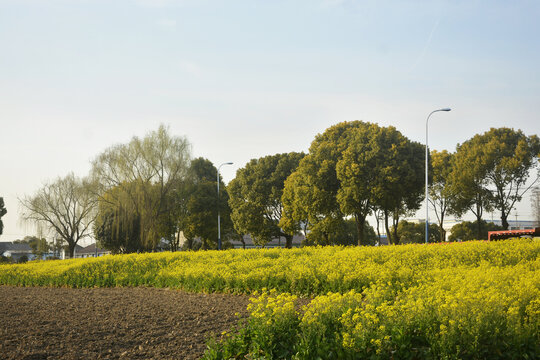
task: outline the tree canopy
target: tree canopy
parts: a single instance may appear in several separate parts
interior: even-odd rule
[[[531,169],[537,166],[540,149],[540,143],[537,135],[527,136],[521,131],[508,128],[493,128],[483,134],[478,134],[457,147],[453,170],[451,175],[452,191],[456,196],[453,202],[452,209],[459,215],[470,209],[477,218],[477,235],[482,236],[480,227],[483,211],[499,210],[501,214],[501,221],[504,229],[508,229],[508,223],[507,218],[515,203],[521,200],[525,192],[535,183],[538,178],[529,186],[525,186]]]
[[[410,222],[405,220],[401,220],[397,227],[397,231],[400,237],[400,242],[404,244],[417,243],[425,243],[425,222],[418,222],[420,223]],[[444,240],[441,240],[440,228],[435,224],[429,224],[429,228],[428,243],[435,243]]]
[[[340,123],[329,128],[322,134],[317,135],[310,147],[310,153],[301,161],[297,170],[287,182],[284,192],[285,218],[283,225],[293,221],[305,222],[307,226],[307,236],[321,236],[329,238],[331,234],[337,231],[346,216],[352,216],[356,221],[359,246],[367,244],[364,238],[364,226],[366,217],[376,208],[383,209],[387,231],[389,234],[388,219],[392,216],[396,226],[400,216],[404,211],[417,209],[422,198],[423,180],[423,146],[409,140],[393,127],[384,127],[360,121]],[[393,237],[389,237],[394,244],[400,242],[396,231]]]
[[[283,213],[282,195],[285,181],[296,169],[304,154],[292,152],[290,153],[278,154],[251,160],[245,167],[238,170],[236,176],[229,185],[228,189],[230,198],[229,203],[231,210],[231,217],[235,230],[241,234],[251,234],[256,244],[263,245],[277,237],[285,237],[287,247],[292,247],[292,233],[283,231],[279,224]]]

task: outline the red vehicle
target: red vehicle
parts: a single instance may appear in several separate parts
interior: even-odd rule
[[[494,240],[498,240],[516,237],[525,237],[523,236],[531,237],[540,236],[540,226],[532,229],[516,230],[512,230],[492,231],[488,232],[488,241]]]

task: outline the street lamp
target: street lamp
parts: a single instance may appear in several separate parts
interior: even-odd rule
[[[234,163],[232,162],[225,162],[227,163],[223,163],[218,167],[217,172],[217,197],[218,201],[217,205],[218,211],[218,250],[221,250],[221,245],[220,226],[220,214],[219,193],[220,177],[219,175],[221,166],[226,165],[231,165]]]
[[[426,136],[425,159],[425,199],[426,197],[425,203],[426,209],[425,230],[425,243],[428,244],[429,230],[429,206],[428,183],[428,122],[431,115],[436,112],[443,111],[447,112],[452,110],[449,108],[441,108],[443,109],[438,109],[431,112],[428,116],[426,120]]]

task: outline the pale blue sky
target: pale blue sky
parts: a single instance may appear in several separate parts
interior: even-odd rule
[[[72,171],[81,176],[89,171],[89,161],[111,144],[128,141],[134,135],[142,136],[164,122],[174,134],[185,135],[193,145],[193,156],[203,156],[217,164],[232,160],[235,165],[221,168],[226,182],[250,159],[279,152],[306,151],[315,135],[337,122],[356,119],[395,126],[412,140],[425,142],[425,118],[433,108],[452,106],[451,113],[437,113],[430,121],[430,148],[454,150],[456,144],[492,127],[508,126],[521,129],[527,134],[539,134],[540,74],[540,1],[367,1],[313,0],[307,1],[115,0],[0,0],[0,195],[5,197],[9,213],[4,217],[5,233],[0,240],[7,241],[32,233],[32,229],[18,225],[18,197],[33,193],[44,182]],[[519,218],[531,218],[528,196],[518,210]]]

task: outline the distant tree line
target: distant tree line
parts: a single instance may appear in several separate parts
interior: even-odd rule
[[[93,160],[90,174],[82,179],[70,174],[45,185],[33,195],[21,199],[24,219],[52,231],[67,244],[71,257],[76,244],[85,237],[94,236],[102,247],[117,253],[157,250],[164,240],[173,251],[179,250],[182,241],[184,249],[217,249],[217,214],[219,209],[225,248],[234,240],[243,241],[243,234],[250,234],[255,244],[263,246],[275,238],[285,238],[285,247],[291,247],[294,234],[304,234],[306,245],[374,245],[383,228],[391,244],[423,242],[424,225],[401,221],[419,209],[424,199],[425,145],[410,140],[392,126],[384,127],[361,120],[336,124],[315,137],[307,154],[295,152],[271,155],[252,160],[237,171],[236,176],[227,186],[220,181],[220,195],[217,194],[217,169],[208,159],[191,157],[191,146],[186,138],[171,135],[164,125],[142,138],[134,137],[130,142],[109,147]],[[454,152],[432,150],[429,159],[430,203],[435,210],[438,224],[430,225],[430,243],[445,239],[443,220],[450,214],[460,217],[470,211],[478,220],[464,225],[459,239],[485,238],[487,225],[482,219],[484,212],[500,211],[503,228],[508,228],[508,216],[513,207],[532,186],[526,186],[531,170],[537,166],[540,153],[540,143],[537,135],[525,136],[522,131],[506,128],[494,128],[459,145]],[[377,221],[375,229],[365,220],[371,214]]]

